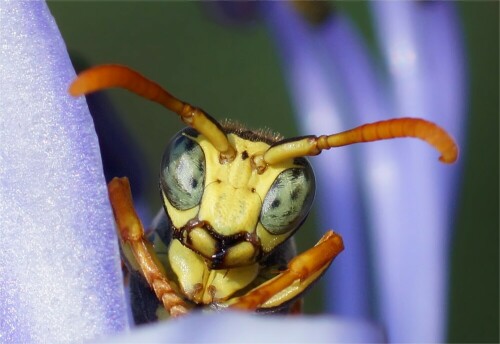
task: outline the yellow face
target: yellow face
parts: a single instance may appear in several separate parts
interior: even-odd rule
[[[132,270],[140,272],[170,315],[177,316],[187,312],[189,306],[183,302],[185,297],[197,304],[210,304],[250,310],[282,310],[304,292],[310,284],[316,281],[343,248],[342,238],[332,231],[327,232],[314,247],[289,261],[286,270],[269,279],[267,275],[275,273],[260,268],[271,262],[262,260],[299,227],[307,215],[313,199],[315,186],[313,171],[303,156],[313,156],[333,147],[400,137],[415,137],[426,141],[442,152],[440,160],[446,163],[453,163],[458,158],[458,148],[452,138],[439,126],[421,119],[401,118],[368,124],[336,134],[316,136],[306,136],[284,140],[274,139],[229,125],[224,128],[204,111],[178,99],[153,82],[127,67],[116,65],[96,66],[80,74],[70,87],[70,93],[75,96],[113,87],[122,87],[162,105],[179,115],[183,122],[191,128],[183,130],[173,139],[162,160],[160,184],[166,210],[171,223],[172,240],[168,249],[160,236],[154,248],[145,240],[142,226],[133,209],[130,188],[127,179],[114,179],[110,184],[110,197],[120,233],[122,253]],[[250,285],[258,279],[267,281],[256,286]],[[144,295],[140,287],[135,299],[140,299]],[[243,289],[254,287],[247,292]]]
[[[307,161],[302,158],[291,159],[269,167],[260,174],[253,161],[254,156],[262,155],[271,146],[267,143],[243,138],[232,132],[226,136],[237,153],[235,159],[230,162],[221,161],[220,154],[204,136],[191,129],[184,129],[172,140],[163,157],[160,182],[165,207],[173,226],[174,239],[178,239],[182,244],[202,256],[211,268],[218,269],[250,265],[260,260],[286,239],[290,237],[306,218],[314,196],[315,185],[313,172]]]

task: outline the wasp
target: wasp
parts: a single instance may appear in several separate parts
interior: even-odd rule
[[[176,98],[157,84],[127,67],[113,64],[93,67],[79,74],[68,90],[72,96],[78,96],[113,87],[123,88],[163,106],[178,115],[187,126],[172,138],[162,157],[159,181],[159,186],[164,208],[156,218],[150,232],[146,232],[134,209],[128,178],[115,178],[108,185],[110,201],[116,221],[122,257],[131,274],[131,292],[133,314],[137,323],[182,315],[194,309],[241,309],[264,313],[289,312],[294,310],[306,289],[317,281],[344,247],[341,236],[330,230],[309,250],[297,255],[292,237],[307,217],[313,201],[316,186],[313,169],[305,157],[320,154],[323,150],[355,143],[405,137],[421,138],[441,152],[441,162],[452,163],[458,158],[458,148],[453,139],[440,126],[422,119],[400,118],[368,124],[337,134],[317,136],[306,136],[286,139],[264,130],[252,131],[230,121],[220,123],[202,110]]]

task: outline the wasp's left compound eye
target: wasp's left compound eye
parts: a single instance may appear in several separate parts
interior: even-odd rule
[[[202,149],[196,141],[185,135],[185,131],[182,131],[173,139],[164,154],[161,167],[161,186],[163,191],[172,205],[179,210],[185,210],[190,209],[196,206],[200,203],[204,188],[205,170],[205,157]]]
[[[283,234],[296,229],[305,219],[311,207],[315,191],[315,184],[314,175],[309,164],[305,162],[304,167],[298,167],[285,170],[278,175],[264,199],[261,214],[260,221],[267,231],[275,235]]]

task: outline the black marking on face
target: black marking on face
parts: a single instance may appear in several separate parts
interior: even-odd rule
[[[262,257],[262,252],[260,240],[255,232],[251,233],[244,231],[228,236],[222,235],[215,231],[208,221],[203,221],[196,219],[191,219],[182,227],[178,229],[174,228],[172,231],[172,237],[180,241],[185,246],[204,257],[210,269],[222,269],[231,267],[226,260],[227,254],[232,247],[242,242],[249,242],[254,246],[255,252],[252,262],[257,261]],[[189,233],[196,228],[203,228],[215,241],[215,251],[216,253],[211,256],[207,256],[200,252],[193,245]]]

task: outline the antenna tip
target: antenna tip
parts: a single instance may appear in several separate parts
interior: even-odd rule
[[[449,151],[445,152],[439,157],[439,161],[440,161],[447,164],[451,164],[457,161],[459,153],[458,151],[458,147],[457,146],[453,146]]]

